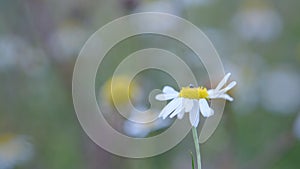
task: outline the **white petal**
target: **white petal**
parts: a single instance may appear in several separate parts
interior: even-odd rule
[[[214,116],[214,111],[211,107],[210,109],[210,113],[208,117],[212,116],[213,114]]]
[[[175,99],[170,102],[170,103],[165,106],[159,115],[159,117],[162,117],[164,119],[170,114],[178,107],[182,104],[182,98],[175,98]]]
[[[224,77],[219,83],[215,89],[216,90],[220,90],[226,83],[231,75],[231,73],[227,73]]]
[[[178,94],[178,92],[171,87],[169,86],[165,86],[162,91],[163,93],[168,94]]]
[[[208,98],[216,98],[219,94],[220,96],[220,92],[215,90],[216,89],[211,89],[207,91],[208,93]]]
[[[184,109],[183,108],[181,112],[177,114],[177,118],[180,119],[182,119],[183,118],[185,113]]]
[[[194,105],[191,111],[190,112],[189,116],[190,124],[191,122],[192,126],[197,127],[199,122],[199,118],[200,120],[199,116],[200,112],[199,114],[199,105],[198,105],[196,100],[192,101],[194,102]]]
[[[207,92],[209,95],[213,95],[215,92],[215,90],[214,89],[211,89],[207,90]]]
[[[230,96],[227,94],[221,94],[223,95],[219,95],[218,98],[221,98],[229,101],[233,101],[234,99]]]
[[[234,87],[237,83],[236,81],[232,81],[229,85],[224,88],[225,89],[220,90],[220,93],[225,93]]]
[[[176,98],[174,97],[178,97],[178,94],[158,94],[158,96],[157,94],[155,98],[160,101],[170,100]]]
[[[212,110],[209,106],[206,99],[200,99],[199,102],[200,110],[202,114],[204,117],[208,117],[212,115],[211,109]]]
[[[185,112],[190,112],[192,110],[193,106],[193,100],[191,99],[183,99],[183,105],[185,109]]]
[[[170,116],[170,118],[172,118],[179,114],[180,113],[184,111],[184,109],[181,103],[181,107],[180,105]]]

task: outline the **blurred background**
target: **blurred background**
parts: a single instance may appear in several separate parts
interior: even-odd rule
[[[187,19],[204,31],[215,46],[224,64],[225,72],[232,72],[232,78],[238,82],[238,86],[230,93],[236,100],[227,104],[221,123],[212,137],[201,147],[203,169],[298,169],[300,165],[300,89],[300,23],[299,14],[300,0],[229,0],[225,1],[217,0],[87,0],[0,0],[0,169],[11,169],[15,168],[26,169],[59,169],[64,168],[109,169],[113,168],[136,169],[168,168],[173,169],[192,169],[190,153],[194,151],[192,139],[190,134],[176,147],[162,155],[145,159],[129,159],[116,156],[105,151],[92,142],[82,129],[77,119],[72,102],[72,71],[79,52],[87,39],[102,26],[111,21],[127,14],[146,11],[167,12]],[[202,64],[186,46],[170,38],[154,35],[142,35],[129,38],[116,45],[105,57],[98,70],[96,89],[100,107],[107,112],[106,117],[116,129],[130,136],[139,137],[149,137],[162,131],[171,124],[171,120],[151,124],[142,127],[133,125],[118,116],[111,100],[111,95],[109,87],[111,75],[118,64],[130,53],[144,48],[155,47],[171,51],[182,58],[197,75],[200,84],[209,86],[207,74]],[[147,70],[137,75],[130,87],[130,97],[135,106],[145,110],[149,105],[147,98],[151,90],[160,89],[167,84],[179,89],[174,79],[167,74],[156,70]],[[124,104],[123,82],[127,80],[125,76],[117,78],[118,86],[116,90],[120,97],[115,104]],[[177,26],[167,23],[163,28],[156,24],[157,29],[171,29]],[[152,111],[140,118],[152,117]],[[136,112],[130,112],[132,116],[136,116]]]

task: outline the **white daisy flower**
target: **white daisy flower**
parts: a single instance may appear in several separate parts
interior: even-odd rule
[[[231,74],[229,73],[225,75],[225,76],[217,86],[215,89],[208,90],[204,87],[198,87],[196,88],[192,86],[184,87],[178,92],[169,86],[165,86],[161,94],[156,95],[156,99],[162,101],[169,100],[173,100],[165,106],[159,115],[161,117],[164,119],[168,117],[172,118],[176,116],[178,119],[182,119],[185,113],[188,112],[190,113],[189,118],[192,126],[197,127],[200,119],[200,115],[199,110],[204,117],[209,117],[214,114],[214,110],[210,108],[210,107],[207,101],[209,99],[223,99],[233,101],[233,98],[226,93],[236,85],[235,81],[231,82],[229,85],[225,86]]]

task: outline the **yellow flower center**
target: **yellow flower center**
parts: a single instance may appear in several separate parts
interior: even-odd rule
[[[112,79],[108,80],[104,85],[103,91],[106,99],[107,100],[112,104],[120,105],[125,104],[127,104],[130,100],[132,97],[137,95],[139,91],[139,87],[138,84],[130,81],[129,77],[125,76],[117,76],[115,77],[114,78],[114,83],[112,86]]]
[[[197,100],[204,98],[208,98],[208,93],[206,88],[204,87],[193,88],[189,87],[183,87],[180,91],[179,96],[184,98],[193,99],[199,99]]]
[[[10,141],[14,138],[14,135],[12,134],[3,134],[5,135],[1,135],[0,138],[0,147],[1,145],[2,144],[6,143]]]

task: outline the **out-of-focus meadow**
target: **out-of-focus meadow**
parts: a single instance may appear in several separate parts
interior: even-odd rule
[[[72,74],[76,58],[87,39],[102,26],[111,21],[127,14],[146,11],[165,12],[185,18],[203,30],[215,46],[224,64],[225,72],[232,72],[232,78],[239,83],[230,93],[236,100],[231,103],[227,103],[223,118],[215,133],[201,148],[204,169],[298,169],[300,165],[300,68],[300,22],[299,15],[300,1],[294,0],[223,0],[89,0],[0,0],[0,169],[20,168],[25,169],[41,168],[46,169],[81,169],[111,169],[115,168],[132,169],[151,169],[155,168],[192,169],[190,153],[194,151],[191,133],[175,148],[159,156],[143,159],[131,159],[115,156],[103,150],[90,140],[79,124],[72,104]],[[141,49],[155,47],[171,51],[183,59],[195,73],[200,84],[209,85],[208,77],[204,67],[194,54],[185,46],[171,38],[154,35],[142,35],[129,38],[116,45],[106,56],[100,66],[96,80],[96,94],[103,110],[107,111],[106,117],[115,128],[130,136],[145,137],[153,135],[169,126],[172,121],[159,121],[146,127],[135,126],[118,118],[110,97],[109,81],[117,65],[129,54]],[[177,87],[174,79],[167,74],[156,70],[147,70],[138,74],[131,84],[130,97],[136,107],[147,108],[149,92],[153,89],[161,89],[165,84]],[[120,96],[116,104],[122,104],[123,83],[127,77],[119,77],[117,92]],[[172,29],[175,25],[168,23],[162,29]],[[148,24],[160,29],[162,25],[154,25]]]

